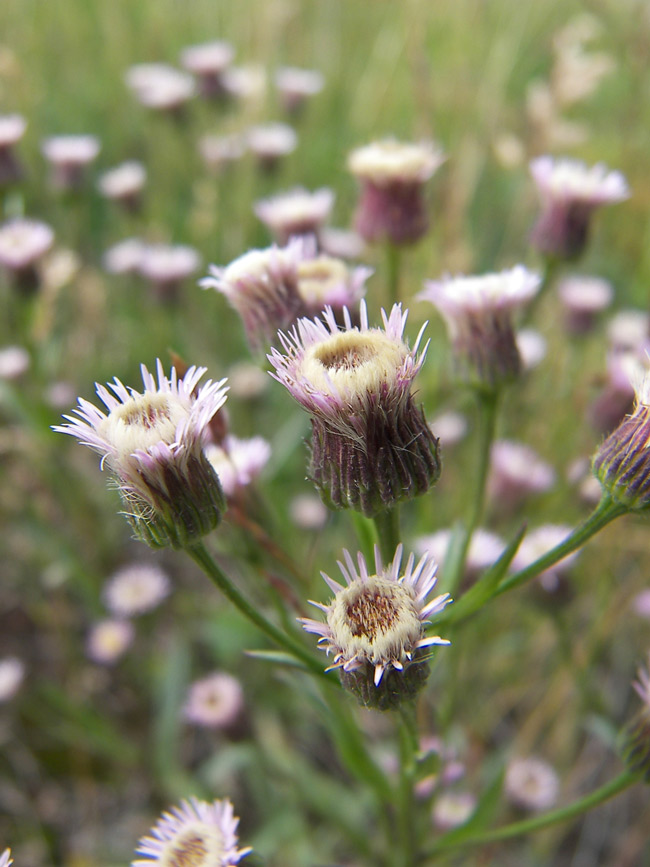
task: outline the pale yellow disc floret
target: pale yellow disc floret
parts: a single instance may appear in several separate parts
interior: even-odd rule
[[[225,854],[223,836],[218,828],[202,822],[196,822],[189,825],[184,824],[182,828],[166,845],[160,858],[160,867],[214,867],[223,863],[223,858]]]
[[[358,331],[352,330],[338,333],[328,339],[310,346],[306,351],[301,366],[301,374],[316,389],[328,393],[334,388],[340,393],[350,397],[357,395],[362,397],[369,393],[378,392],[382,384],[392,385],[408,355],[406,345],[391,339],[379,330]]]
[[[395,182],[409,183],[422,182],[428,179],[444,160],[442,152],[431,143],[403,143],[390,139],[373,143],[357,149],[350,154],[348,161],[348,167],[353,174],[379,185]]]
[[[379,576],[370,576],[368,581],[355,580],[351,585],[338,593],[332,602],[327,618],[332,635],[332,642],[341,652],[346,660],[355,657],[377,664],[395,659],[402,660],[406,653],[412,653],[423,632],[413,588]]]
[[[160,442],[170,445],[175,442],[177,427],[187,416],[188,412],[181,402],[168,393],[152,393],[134,396],[112,410],[106,420],[97,427],[98,434],[109,442],[117,452],[117,460],[126,459],[137,450],[144,450]]]
[[[309,303],[314,303],[326,299],[329,291],[342,284],[347,284],[349,277],[347,266],[341,261],[327,256],[319,256],[319,257],[301,262],[298,267],[298,291],[302,298]]]

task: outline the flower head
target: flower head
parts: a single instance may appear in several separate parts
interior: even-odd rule
[[[301,110],[308,98],[319,93],[324,88],[324,77],[320,71],[290,67],[280,67],[275,74],[275,84],[285,109],[288,113],[295,114]]]
[[[22,218],[17,218],[0,225],[0,265],[4,266],[8,271],[16,273],[32,266],[43,256],[52,245],[54,238],[54,232],[50,226],[39,221]]]
[[[119,569],[110,579],[103,590],[104,600],[110,612],[116,616],[127,617],[136,616],[147,612],[158,606],[169,594],[171,589],[169,578],[165,572],[154,564],[142,563],[133,563]]]
[[[432,813],[433,824],[441,830],[450,830],[464,825],[475,811],[477,806],[477,798],[472,792],[445,792],[436,798]]]
[[[539,758],[532,757],[514,759],[509,764],[506,772],[504,786],[507,797],[515,805],[523,809],[536,812],[550,809],[557,801],[559,790],[559,781],[555,770],[546,762]]]
[[[223,75],[225,71],[231,64],[235,54],[234,48],[230,43],[220,40],[216,40],[211,42],[190,46],[183,50],[181,54],[181,65],[197,77],[200,91],[203,96],[209,98],[221,97],[225,95],[225,90],[223,82]]]
[[[286,244],[292,236],[317,235],[320,228],[329,217],[334,203],[334,192],[328,188],[322,188],[312,192],[299,187],[285,193],[278,194],[270,198],[258,201],[254,206],[254,213],[271,231],[277,243]]]
[[[214,800],[211,804],[193,797],[188,800],[183,800],[178,807],[172,807],[170,812],[164,812],[149,836],[141,838],[135,854],[144,856],[132,862],[132,867],[181,867],[235,867],[252,849],[237,849],[238,839],[236,832],[239,819],[234,816],[233,806],[229,800]]]
[[[195,83],[191,75],[182,72],[167,64],[153,63],[142,63],[130,67],[125,78],[127,85],[133,92],[138,100],[143,106],[157,110],[177,114],[183,107],[195,94]]]
[[[199,282],[201,287],[215,289],[223,294],[242,319],[248,341],[254,350],[258,350],[275,336],[278,329],[287,327],[293,323],[302,310],[302,303],[298,291],[298,264],[302,257],[302,243],[295,239],[283,248],[275,246],[261,250],[251,250],[224,268],[210,265],[210,275]]]
[[[138,267],[139,271],[151,284],[157,297],[162,301],[175,301],[181,282],[195,273],[199,268],[201,260],[198,252],[192,246],[177,244],[157,244],[145,246]]]
[[[544,254],[561,259],[573,259],[581,255],[587,243],[591,213],[598,206],[620,202],[630,197],[629,188],[623,175],[617,171],[610,171],[601,163],[588,167],[580,161],[569,159],[554,160],[551,156],[543,156],[531,161],[530,170],[541,199],[542,212],[532,231],[531,240],[534,246]]]
[[[0,703],[7,701],[14,697],[23,682],[25,674],[25,665],[18,657],[6,657],[0,660]]]
[[[370,242],[388,241],[396,245],[412,243],[420,239],[428,229],[429,219],[423,196],[423,185],[445,160],[441,150],[430,142],[407,144],[389,139],[372,143],[353,151],[348,158],[348,169],[360,180],[362,191],[355,219],[356,229],[363,238]]]
[[[640,510],[650,506],[650,375],[646,372],[638,370],[635,387],[636,399],[634,410],[603,442],[594,457],[592,465],[594,473],[611,497],[631,510]]]
[[[85,167],[95,159],[99,153],[101,146],[99,139],[92,135],[63,135],[46,138],[42,144],[42,151],[51,168],[51,184],[55,189],[64,191],[75,190],[82,186],[84,179]]]
[[[216,672],[192,683],[190,687],[188,696],[183,709],[183,716],[187,721],[203,727],[214,729],[224,729],[233,725],[239,718],[243,709],[244,703],[242,686],[238,680],[225,672]]]
[[[438,613],[451,601],[447,593],[427,602],[427,597],[435,585],[437,564],[425,554],[416,565],[414,554],[410,555],[402,572],[403,546],[399,544],[392,562],[384,568],[377,546],[375,548],[375,572],[371,573],[362,554],[358,553],[356,566],[348,550],[343,550],[345,563],[337,562],[345,581],[345,587],[322,572],[323,578],[335,595],[328,605],[311,602],[326,614],[326,622],[303,618],[302,623],[306,631],[319,635],[319,645],[334,658],[330,669],[339,669],[344,686],[354,692],[363,704],[380,709],[395,707],[402,699],[411,697],[422,687],[428,674],[426,647],[451,643],[437,636],[426,636],[424,626],[431,616]]]
[[[128,620],[109,618],[97,622],[91,628],[86,639],[86,652],[89,658],[97,664],[109,666],[114,664],[126,651],[132,643],[135,637],[135,630],[132,623]]]
[[[126,514],[138,538],[154,547],[166,546],[184,547],[215,528],[224,509],[223,493],[218,480],[203,452],[209,422],[226,401],[225,379],[215,383],[209,381],[199,388],[198,384],[206,369],[192,366],[181,380],[173,367],[168,380],[158,359],[157,365],[158,385],[152,374],[142,364],[143,393],[124,386],[117,378],[107,388],[97,383],[97,393],[108,410],[108,414],[81,397],[75,416],[63,416],[69,424],[53,427],[56,431],[74,436],[102,455],[102,466],[106,465],[115,476]]]
[[[611,283],[605,279],[594,277],[577,275],[563,279],[558,286],[558,294],[564,308],[567,331],[572,334],[583,334],[593,330],[597,315],[611,304],[613,295]]]
[[[326,309],[321,319],[301,319],[289,334],[279,334],[285,354],[274,348],[268,357],[275,370],[273,375],[310,414],[312,420],[311,475],[326,502],[337,508],[353,508],[371,516],[397,503],[425,492],[436,482],[440,472],[438,444],[411,395],[411,385],[424,360],[426,349],[419,357],[417,352],[423,333],[422,328],[412,351],[404,341],[403,334],[408,314],[395,304],[389,316],[382,310],[384,329],[369,328],[366,305],[361,302],[359,327],[353,327],[347,307],[342,310],[346,328],[340,330],[331,307]]]
[[[270,458],[271,452],[270,444],[262,437],[258,436],[248,439],[240,439],[232,435],[227,435],[219,446],[212,443],[206,447],[206,454],[219,478],[224,492],[227,497],[233,497],[239,489],[248,485],[258,476]]]
[[[14,152],[14,146],[23,136],[27,125],[26,120],[20,114],[0,115],[0,188],[4,187],[21,180],[25,174],[23,166]]]
[[[98,185],[101,194],[107,198],[121,203],[127,210],[134,211],[139,207],[141,193],[146,181],[147,175],[146,168],[138,161],[128,161],[106,172],[100,177]]]
[[[275,169],[282,158],[286,157],[296,149],[298,142],[298,136],[293,128],[283,123],[275,123],[253,127],[249,130],[247,138],[248,146],[251,152],[257,159],[261,170],[270,171]]]
[[[445,320],[457,356],[467,377],[486,387],[493,388],[516,377],[520,373],[521,362],[512,325],[512,314],[531,300],[538,291],[542,278],[519,264],[510,270],[478,276],[446,277],[438,281],[427,281],[418,299],[429,301],[437,307]]]
[[[302,300],[305,315],[312,317],[318,315],[327,305],[340,313],[344,307],[355,311],[366,290],[365,283],[374,270],[364,266],[350,267],[342,260],[323,254],[301,260],[298,265],[298,292]]]

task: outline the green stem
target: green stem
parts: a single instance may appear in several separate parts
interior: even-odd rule
[[[494,830],[463,839],[457,839],[446,844],[443,837],[426,854],[427,861],[439,853],[450,849],[488,844],[537,831],[569,820],[585,813],[612,798],[639,780],[639,775],[626,770],[613,780],[586,796],[569,805],[529,819],[516,822]]]
[[[580,548],[594,535],[614,519],[624,514],[628,511],[627,507],[612,500],[608,494],[604,493],[598,505],[589,517],[580,525],[560,544],[552,549],[528,566],[505,579],[499,586],[494,595],[499,595],[518,586],[540,574],[563,559],[567,555]]]
[[[373,518],[376,527],[379,547],[384,565],[386,565],[393,561],[397,547],[400,541],[399,514],[399,508],[396,504],[392,509],[388,509],[380,513]]]
[[[524,319],[525,322],[530,321],[537,309],[543,297],[547,294],[550,287],[554,281],[562,264],[560,260],[552,257],[546,257],[545,264],[540,287],[536,295],[528,305]]]
[[[325,679],[330,683],[337,683],[334,679],[325,672],[320,662],[314,658],[308,650],[265,618],[239,591],[221,569],[201,542],[186,549],[190,557],[195,561],[218,588],[235,606],[240,612],[274,642],[303,663],[307,669],[321,679]]]
[[[399,302],[400,296],[401,249],[397,245],[387,242],[386,251],[388,294],[388,314],[394,304]]]
[[[454,593],[462,577],[472,536],[483,516],[486,492],[486,485],[490,462],[490,455],[495,433],[498,407],[498,394],[494,392],[477,391],[478,409],[478,462],[470,497],[466,521],[458,544],[450,550],[450,562],[445,564],[442,585],[447,593]]]
[[[414,788],[416,768],[416,756],[419,749],[415,701],[400,705],[399,712],[400,717],[399,724],[400,772],[398,810],[398,821],[399,833],[397,839],[398,848],[392,863],[409,867],[417,862],[417,839],[415,821],[417,813],[414,800]]]

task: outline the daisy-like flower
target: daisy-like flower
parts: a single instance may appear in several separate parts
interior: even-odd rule
[[[252,848],[238,849],[237,827],[239,820],[234,814],[233,806],[228,799],[216,800],[210,803],[193,797],[171,808],[170,812],[164,812],[150,834],[140,839],[136,853],[141,857],[133,861],[131,867],[191,867],[234,867],[250,852]]]
[[[298,290],[298,265],[303,256],[301,241],[296,239],[283,248],[273,246],[267,249],[249,251],[224,268],[212,265],[209,269],[210,276],[201,280],[199,284],[202,288],[212,288],[222,293],[241,317],[249,344],[253,351],[258,351],[272,340],[278,330],[292,324],[302,311],[302,303]]]
[[[630,192],[624,176],[619,171],[610,171],[601,163],[589,167],[577,160],[569,159],[554,160],[551,156],[543,156],[531,161],[530,170],[540,196],[542,211],[531,233],[531,241],[534,247],[542,253],[553,258],[570,260],[581,256],[587,243],[592,211],[601,205],[617,203],[629,198]]]
[[[248,132],[247,139],[249,150],[257,159],[260,169],[267,172],[275,171],[281,160],[297,149],[298,137],[294,129],[286,124],[280,123],[272,123],[253,127]]]
[[[10,865],[14,863],[11,857],[11,851],[8,847],[0,856],[0,867],[10,867]]]
[[[593,458],[592,469],[602,486],[614,500],[632,510],[646,509],[650,504],[650,400],[650,374],[639,369],[634,384],[636,397],[634,410],[631,415],[625,417],[621,423],[603,442]]]
[[[433,302],[445,320],[455,352],[465,376],[486,388],[493,389],[517,377],[522,366],[512,325],[512,314],[531,300],[538,291],[541,281],[539,274],[530,271],[521,264],[509,270],[477,276],[446,277],[438,281],[427,281],[418,299]]]
[[[323,74],[316,70],[304,69],[292,67],[281,67],[275,74],[275,85],[280,96],[284,109],[290,114],[298,114],[303,108],[308,99],[322,91],[325,82]]]
[[[0,264],[6,272],[12,284],[20,291],[31,292],[38,288],[41,282],[37,267],[39,262],[52,245],[54,240],[54,230],[48,225],[39,221],[23,218],[17,218],[0,225]]]
[[[360,180],[362,191],[355,218],[355,226],[360,235],[368,242],[389,242],[396,245],[413,243],[423,237],[429,226],[429,218],[423,194],[424,185],[444,161],[445,157],[440,149],[431,142],[413,143],[408,144],[390,139],[376,142],[354,150],[348,158],[348,169]]]
[[[211,42],[190,46],[183,50],[180,57],[182,66],[196,77],[201,95],[209,99],[223,97],[226,92],[223,82],[223,73],[231,64],[235,54],[234,48],[230,43],[220,40],[216,40]]]
[[[366,291],[366,281],[373,273],[373,269],[364,266],[350,267],[343,260],[323,254],[303,259],[298,265],[298,291],[303,303],[304,314],[309,317],[317,316],[327,305],[340,314],[344,307],[351,311],[356,310]]]
[[[499,504],[500,509],[515,509],[529,496],[546,492],[554,485],[556,478],[555,470],[531,448],[525,444],[508,440],[498,440],[492,446],[490,458],[490,472],[488,480],[488,492],[492,501]]]
[[[477,806],[477,797],[470,792],[445,792],[436,799],[432,812],[432,819],[435,826],[442,831],[449,830],[464,825],[475,811]]]
[[[597,315],[610,306],[613,296],[613,290],[610,282],[602,278],[577,275],[563,279],[558,286],[558,294],[565,310],[565,320],[567,331],[571,334],[584,334],[593,330],[596,321]]]
[[[103,266],[106,271],[111,274],[131,274],[138,271],[146,250],[146,246],[145,242],[138,238],[128,238],[110,247],[104,254],[102,261]]]
[[[342,310],[346,328],[340,330],[332,308],[326,308],[321,319],[301,319],[289,334],[279,334],[285,354],[274,348],[268,357],[276,372],[272,374],[311,415],[312,430],[310,474],[326,503],[334,508],[352,508],[371,516],[425,492],[437,481],[440,473],[438,442],[426,423],[422,410],[416,407],[411,392],[412,381],[424,362],[427,348],[418,356],[424,325],[412,350],[404,343],[403,334],[408,313],[395,304],[389,316],[382,310],[384,329],[369,327],[366,304],[362,300],[360,308],[360,327],[353,327],[347,307]]]
[[[138,538],[153,547],[171,546],[177,548],[187,547],[216,527],[226,506],[219,481],[203,451],[209,422],[226,400],[225,379],[218,382],[209,381],[199,388],[199,382],[207,369],[192,366],[181,380],[173,367],[169,380],[164,374],[162,363],[157,360],[158,383],[145,366],[141,367],[144,389],[141,393],[132,388],[127,388],[116,378],[109,388],[96,384],[97,394],[108,410],[108,414],[81,397],[75,415],[63,416],[70,423],[54,427],[56,431],[77,437],[79,441],[102,455],[102,466],[106,465],[114,475],[125,509],[125,514]]]
[[[527,811],[539,812],[547,810],[556,804],[559,792],[559,779],[554,769],[545,761],[536,757],[514,758],[507,767],[504,784],[505,794],[512,804]]]
[[[186,702],[183,708],[183,716],[187,721],[203,727],[214,729],[226,729],[234,725],[240,717],[244,706],[244,699],[242,687],[238,680],[225,672],[216,672],[191,684]]]
[[[179,244],[156,244],[145,246],[138,268],[140,274],[150,282],[156,297],[162,302],[173,302],[177,299],[182,282],[197,272],[202,260],[197,250],[190,246]]]
[[[271,456],[271,445],[262,437],[258,436],[248,439],[239,439],[232,435],[227,435],[219,445],[211,443],[206,448],[206,454],[219,478],[223,491],[228,498],[233,497],[239,489],[248,485],[259,475]]]
[[[286,244],[292,236],[317,236],[321,227],[329,217],[334,203],[334,193],[330,188],[322,188],[312,192],[303,188],[296,188],[288,192],[279,194],[267,199],[261,200],[254,204],[254,213],[268,227],[277,243]]]
[[[362,553],[358,553],[356,566],[348,550],[343,551],[345,563],[338,561],[339,568],[345,580],[345,587],[322,572],[322,577],[335,595],[328,605],[310,602],[326,614],[325,622],[302,617],[304,630],[320,636],[318,644],[334,659],[330,669],[338,669],[344,686],[355,694],[363,705],[383,710],[395,707],[403,700],[413,697],[426,681],[431,647],[451,643],[441,637],[425,635],[425,624],[451,601],[447,593],[426,601],[435,584],[437,564],[425,553],[416,565],[414,554],[410,555],[402,572],[403,545],[399,544],[392,562],[384,568],[379,550],[375,545],[375,573],[370,573]]]
[[[195,94],[195,84],[192,76],[166,64],[154,63],[150,64],[144,63],[130,67],[125,76],[126,84],[133,92],[139,102],[145,107],[175,115],[180,117],[186,104]]]
[[[119,203],[129,212],[134,212],[139,209],[141,202],[141,194],[147,177],[146,168],[138,161],[128,161],[102,174],[99,180],[98,187],[103,196]]]
[[[103,591],[103,597],[107,607],[112,614],[123,617],[133,617],[150,611],[156,607],[169,595],[171,588],[169,577],[161,568],[153,564],[143,563],[132,563],[120,569],[110,578]]]
[[[18,691],[24,679],[25,673],[25,665],[18,657],[7,657],[0,660],[0,704],[13,698]]]
[[[117,662],[123,655],[132,643],[135,637],[135,629],[130,621],[119,619],[110,618],[101,620],[93,625],[88,634],[86,642],[86,652],[89,659],[100,665],[110,666]]]
[[[58,190],[65,191],[77,190],[83,185],[86,166],[95,160],[101,148],[100,140],[92,135],[63,135],[46,138],[42,144],[42,153],[50,165],[51,170],[50,181],[53,188]]]
[[[0,189],[23,179],[24,171],[22,164],[14,152],[14,146],[23,136],[27,126],[26,120],[21,115],[14,114],[0,116]]]

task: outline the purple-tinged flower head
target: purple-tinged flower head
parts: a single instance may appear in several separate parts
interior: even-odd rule
[[[266,249],[249,251],[225,267],[209,266],[210,275],[200,281],[199,285],[204,288],[212,288],[222,293],[241,317],[249,344],[254,352],[258,352],[273,339],[279,329],[288,328],[302,312],[302,303],[298,290],[298,264],[304,255],[301,241],[295,240],[282,249],[274,245]]]
[[[0,227],[0,266],[5,270],[11,283],[19,291],[27,293],[35,291],[40,286],[41,281],[37,266],[39,262],[52,245],[54,240],[54,232],[50,226],[42,222],[30,219],[18,218],[5,222]]]
[[[607,339],[612,352],[636,351],[650,338],[650,318],[647,311],[632,309],[618,311],[607,323]]]
[[[22,684],[25,676],[25,664],[17,657],[13,657],[0,658],[0,704],[9,701],[15,696]]]
[[[196,90],[194,80],[190,74],[184,73],[169,65],[157,63],[145,63],[134,65],[128,69],[125,78],[126,83],[137,99],[143,106],[181,118],[187,102],[194,97]]]
[[[354,311],[354,317],[358,318],[356,313],[362,298],[366,292],[366,281],[374,273],[373,269],[363,266],[350,267],[342,260],[323,254],[305,257],[298,265],[298,292],[302,300],[304,315],[311,318],[321,313],[325,307],[331,307],[340,322],[343,308]]]
[[[82,187],[85,179],[85,171],[87,166],[96,159],[101,148],[100,140],[92,135],[63,135],[46,138],[42,143],[42,153],[50,165],[50,183],[55,190],[64,191],[76,191]]]
[[[127,161],[101,175],[98,184],[99,191],[105,197],[118,203],[128,212],[136,212],[140,208],[142,191],[146,182],[147,174],[145,167],[138,161]]]
[[[551,808],[557,803],[560,785],[557,774],[550,764],[540,758],[530,757],[513,759],[508,765],[505,776],[504,789],[507,798],[515,806],[523,810],[533,812],[542,812]]]
[[[248,439],[240,439],[228,433],[219,445],[211,443],[206,446],[205,452],[219,478],[223,490],[227,498],[233,498],[241,488],[245,487],[258,477],[271,456],[271,446],[263,437],[259,436]]]
[[[132,563],[121,568],[113,574],[105,586],[103,592],[103,599],[109,611],[114,615],[120,617],[133,617],[149,612],[159,605],[171,593],[171,585],[168,575],[159,567],[153,564],[145,563]]]
[[[197,78],[199,91],[202,96],[209,99],[222,98],[227,94],[223,81],[224,71],[229,68],[235,56],[235,50],[231,44],[221,39],[209,42],[191,46],[183,50],[180,57],[181,65]]]
[[[258,65],[247,65],[243,66],[233,66],[223,71],[222,82],[228,96],[233,99],[243,103],[262,103],[266,96],[268,83],[266,70],[264,66]]]
[[[234,814],[233,806],[228,799],[216,800],[210,803],[192,797],[188,800],[183,800],[168,812],[164,812],[152,830],[150,835],[140,839],[136,853],[140,857],[132,862],[131,867],[186,867],[235,867],[252,849],[238,849],[237,827],[240,820]]]
[[[434,434],[439,440],[443,448],[454,446],[463,440],[467,434],[468,426],[467,419],[463,414],[453,411],[447,411],[441,413],[431,421],[429,426]]]
[[[201,264],[201,258],[198,252],[192,246],[177,244],[156,244],[145,246],[138,268],[140,274],[148,280],[157,299],[164,303],[172,303],[177,300],[182,283],[197,272]]]
[[[513,571],[518,571],[527,567],[564,541],[570,534],[573,528],[567,525],[555,524],[546,524],[530,531],[523,539],[512,562],[511,567]],[[576,551],[565,557],[550,568],[539,574],[537,582],[545,594],[551,594],[556,602],[560,597],[567,598],[571,596],[571,590],[566,578],[581,552]]]
[[[343,684],[366,706],[382,710],[396,708],[402,700],[411,698],[422,688],[428,676],[428,660],[431,656],[430,647],[451,643],[437,636],[425,636],[425,625],[451,601],[447,593],[428,601],[428,597],[436,583],[437,564],[426,554],[416,563],[412,553],[402,570],[403,547],[400,543],[391,563],[384,567],[379,551],[375,545],[375,571],[371,573],[362,554],[358,552],[356,565],[348,550],[343,550],[344,562],[337,561],[345,582],[344,586],[321,572],[328,586],[335,594],[327,605],[310,602],[326,614],[325,622],[302,617],[304,630],[320,636],[318,645],[334,658],[329,670],[338,669]]]
[[[215,672],[191,684],[182,712],[185,720],[196,725],[211,729],[228,729],[232,727],[240,720],[244,707],[244,696],[241,684],[236,678],[224,672]]]
[[[0,856],[0,867],[9,867],[14,863],[11,857],[11,851],[8,847]]]
[[[477,798],[472,792],[444,792],[436,798],[432,811],[432,819],[435,826],[442,831],[450,830],[464,825],[475,811],[477,806]]]
[[[86,654],[91,661],[99,665],[109,666],[115,664],[124,654],[132,644],[135,638],[135,630],[133,624],[127,620],[116,618],[108,618],[97,622],[91,627],[86,640]]]
[[[530,447],[521,443],[507,440],[498,440],[492,445],[490,468],[488,483],[488,492],[491,500],[498,505],[500,509],[512,510],[520,506],[528,496],[548,492],[556,482],[555,470]]]
[[[284,193],[278,194],[270,198],[258,201],[254,205],[254,213],[269,229],[278,244],[284,245],[294,236],[318,237],[320,229],[329,217],[334,203],[334,192],[328,188],[321,188],[313,192],[299,187]]]
[[[538,366],[546,358],[548,346],[546,338],[538,331],[532,328],[525,328],[517,331],[515,335],[515,341],[520,358],[522,371],[526,372]]]
[[[145,253],[146,247],[146,243],[137,237],[126,239],[112,246],[106,250],[102,259],[102,263],[105,270],[110,274],[132,274],[138,272]]]
[[[11,381],[18,380],[28,371],[31,364],[31,358],[29,352],[24,348],[20,346],[7,346],[5,347],[0,347],[0,381]]]
[[[592,212],[601,205],[618,203],[629,198],[630,192],[624,176],[619,171],[610,171],[601,163],[589,167],[580,161],[571,159],[554,160],[550,155],[535,158],[530,164],[530,170],[540,196],[542,211],[531,233],[531,242],[538,251],[550,257],[563,260],[574,260],[582,254],[587,244]]]
[[[0,116],[0,189],[21,181],[25,174],[24,168],[21,162],[14,152],[14,147],[24,134],[27,124],[23,116],[16,114]]]
[[[270,123],[270,124],[255,126],[249,129],[247,137],[248,148],[257,160],[259,166],[262,171],[271,172],[275,170],[283,159],[295,151],[298,143],[298,136],[293,128],[283,123]]]
[[[322,501],[316,494],[304,494],[296,496],[290,503],[289,511],[292,522],[298,527],[303,530],[313,531],[322,529],[328,521],[329,513]]]
[[[437,307],[444,319],[463,375],[478,386],[493,390],[517,377],[521,369],[521,361],[513,329],[512,320],[514,312],[527,304],[538,293],[541,277],[520,264],[509,270],[477,276],[447,276],[437,281],[425,281],[425,289],[417,296],[421,300],[429,301]]]
[[[472,535],[468,549],[465,565],[465,580],[475,580],[481,572],[493,565],[505,550],[506,544],[497,534],[483,528],[477,528]],[[414,550],[420,554],[427,554],[435,559],[439,563],[444,563],[452,538],[452,530],[444,529],[429,535],[419,537],[414,542]]]
[[[650,654],[648,654],[648,668],[638,667],[638,680],[632,684],[642,702],[642,706],[624,730],[622,754],[626,765],[631,772],[641,774],[646,783],[650,783]]]
[[[592,469],[604,489],[613,499],[630,510],[636,511],[646,509],[650,504],[650,376],[647,371],[639,370],[635,385],[635,408],[603,442],[593,458]]]
[[[192,366],[180,380],[173,367],[169,380],[164,374],[162,363],[157,360],[158,383],[145,366],[141,366],[144,388],[142,392],[126,387],[116,378],[107,388],[97,383],[96,390],[108,413],[81,397],[74,415],[64,416],[69,424],[53,427],[56,431],[77,437],[79,441],[102,455],[102,467],[107,466],[114,476],[124,507],[124,513],[138,538],[153,547],[171,546],[175,548],[187,547],[216,527],[225,508],[224,498],[219,481],[203,451],[210,421],[226,401],[225,379],[218,382],[209,381],[199,388],[199,382],[207,369]]]
[[[281,67],[276,71],[274,82],[284,108],[287,114],[296,115],[300,113],[309,99],[322,91],[325,83],[324,76],[320,71],[293,67]]]
[[[327,505],[333,508],[351,508],[372,516],[425,492],[437,481],[440,473],[438,442],[427,425],[422,410],[415,405],[411,392],[412,382],[424,361],[426,349],[418,356],[423,326],[411,351],[404,341],[403,335],[408,313],[395,304],[389,316],[382,309],[383,329],[369,327],[366,304],[362,300],[360,308],[360,326],[352,326],[349,310],[343,309],[345,328],[340,330],[333,309],[327,307],[321,319],[301,319],[289,334],[279,334],[285,355],[274,348],[268,357],[275,370],[273,375],[310,414],[312,427],[310,475]]]
[[[364,241],[359,234],[352,230],[326,226],[321,229],[319,237],[319,245],[322,252],[333,257],[348,260],[357,260],[363,257],[365,250],[365,245]]]
[[[353,151],[348,158],[348,170],[357,177],[361,185],[361,195],[355,218],[355,226],[360,235],[370,243],[390,242],[395,245],[403,245],[416,242],[425,235],[429,227],[429,217],[424,197],[424,185],[432,176],[443,162],[445,158],[440,148],[430,142],[415,143],[402,143],[392,139],[370,143]]]
[[[227,135],[205,135],[198,140],[198,149],[206,167],[213,173],[217,174],[230,167],[241,159],[246,152],[247,146],[246,138],[237,134]]]
[[[605,279],[589,276],[576,275],[563,279],[558,286],[558,294],[565,312],[565,327],[570,334],[585,334],[590,332],[594,329],[598,314],[610,306],[613,296],[613,291],[611,283]]]

